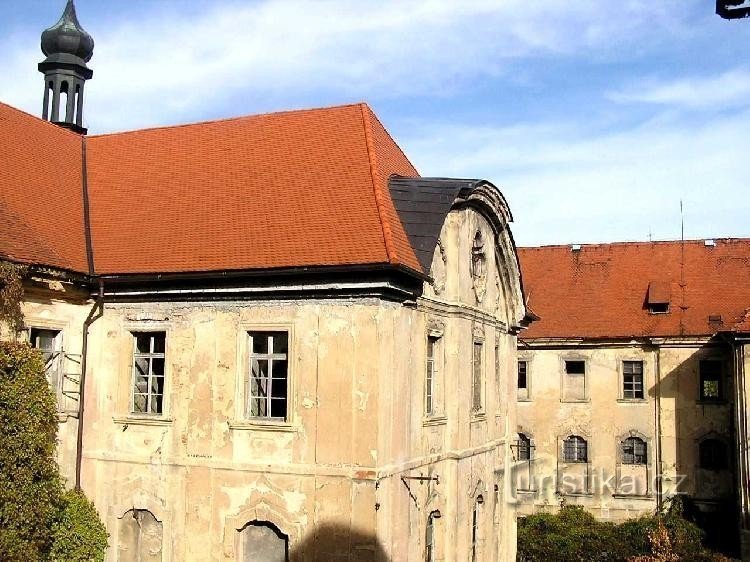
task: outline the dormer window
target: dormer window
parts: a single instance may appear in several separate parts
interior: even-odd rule
[[[647,305],[649,313],[654,314],[664,314],[669,313],[671,293],[671,288],[669,282],[659,281],[651,281],[648,288]]]

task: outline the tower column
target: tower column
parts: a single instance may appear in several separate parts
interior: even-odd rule
[[[61,84],[59,80],[54,80],[53,86],[52,109],[50,119],[53,123],[59,121],[59,116],[60,94]]]
[[[67,82],[67,102],[65,122],[69,123],[73,123],[75,118],[76,101],[76,97],[75,92],[76,89],[73,82]]]
[[[50,86],[45,75],[45,90],[43,104],[43,119],[48,121],[49,117],[49,110]]]

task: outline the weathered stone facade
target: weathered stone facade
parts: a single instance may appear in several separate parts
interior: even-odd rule
[[[507,230],[507,208],[462,202],[447,215],[435,253],[432,276],[418,299],[338,295],[336,286],[319,295],[275,298],[270,287],[261,297],[247,298],[240,283],[220,297],[214,289],[196,287],[187,292],[166,294],[157,287],[104,287],[103,315],[94,321],[89,331],[81,480],[83,489],[94,501],[112,537],[108,560],[251,560],[255,542],[270,530],[287,541],[290,560],[424,560],[429,524],[434,560],[477,559],[489,561],[515,560],[515,512],[511,502],[510,444],[515,434],[515,370],[516,334],[524,314],[516,254]],[[248,334],[276,330],[288,333],[288,416],[280,422],[247,418],[245,388],[249,367]],[[83,324],[95,302],[69,283],[35,283],[28,291],[24,311],[28,328],[60,330],[61,351],[80,354]],[[165,333],[163,401],[158,414],[133,414],[134,334]],[[59,459],[64,472],[72,480],[75,462],[76,408],[68,405],[71,415],[61,415]],[[426,413],[427,337],[439,342],[433,357],[431,413]],[[78,372],[70,381],[66,399],[77,405]]]

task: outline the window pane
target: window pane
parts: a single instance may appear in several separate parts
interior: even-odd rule
[[[250,415],[256,417],[263,417],[267,416],[267,400],[264,398],[252,398],[250,404]]]
[[[268,378],[251,378],[251,396],[256,397],[266,397],[268,388]]]
[[[271,399],[271,417],[276,418],[286,418],[286,399]]]
[[[288,334],[285,332],[278,332],[273,335],[273,354],[286,354],[288,350]]]
[[[280,379],[282,378],[286,379],[287,373],[288,364],[287,360],[273,360],[272,369],[272,377],[276,379]]]
[[[162,395],[152,395],[150,405],[150,413],[158,414],[162,413]]]
[[[269,338],[271,334],[267,332],[251,332],[252,342],[252,348],[251,350],[253,354],[268,354],[269,350]]]
[[[256,378],[268,378],[268,360],[260,360],[254,359],[252,362],[252,376]]]
[[[566,374],[581,375],[585,374],[585,361],[565,361],[566,369]]]
[[[135,413],[145,413],[146,411],[147,399],[146,395],[140,394],[135,394],[134,399],[133,408]]]
[[[285,399],[287,395],[287,379],[273,379],[271,389],[272,394],[272,398],[277,398]]]
[[[518,361],[518,389],[527,389],[527,361]]]
[[[162,358],[152,358],[151,361],[151,374],[158,376],[164,376],[164,370],[165,360]]]
[[[161,354],[165,353],[165,347],[166,333],[152,333],[153,341],[153,353],[157,353]]]
[[[152,393],[163,394],[164,382],[164,377],[158,376],[160,377],[151,377],[150,392]]]
[[[151,343],[151,334],[145,333],[134,334],[136,341],[136,349],[138,353],[150,353],[151,349],[150,345]]]

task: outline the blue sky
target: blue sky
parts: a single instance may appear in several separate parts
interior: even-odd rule
[[[750,65],[745,54],[750,41],[750,20],[728,22],[716,17],[710,0],[580,0],[410,1],[180,0],[76,0],[80,22],[95,37],[94,77],[87,86],[86,123],[92,133],[188,122],[287,109],[367,101],[423,175],[488,178],[502,189],[515,216],[514,233],[518,245],[673,239],[680,237],[680,203],[683,199],[686,238],[750,237],[750,197],[745,169],[750,131]],[[42,81],[35,65],[42,60],[38,35],[59,18],[64,0],[2,0],[4,29],[0,43],[9,77],[0,84],[0,100],[35,114],[41,113]]]

